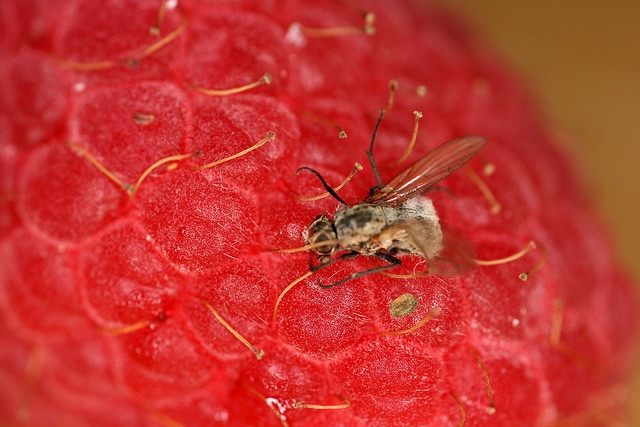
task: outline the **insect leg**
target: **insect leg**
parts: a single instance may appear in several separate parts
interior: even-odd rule
[[[378,183],[378,187],[383,187],[382,181],[380,177],[379,171],[374,159],[373,152],[373,147],[377,131],[384,115],[384,110],[380,110],[380,114],[373,131],[370,144],[369,151],[367,151],[367,155],[371,164],[374,174]]]
[[[368,275],[376,273],[390,269],[401,265],[401,260],[393,256],[386,253],[375,253],[372,255],[390,264],[378,267],[367,270],[355,273],[347,277],[329,285],[323,285],[319,279],[318,283],[321,288],[331,288],[346,282],[352,280]]]
[[[346,260],[356,258],[359,254],[358,252],[354,251],[353,251],[341,255],[327,261],[322,262],[318,265],[314,267],[312,266],[310,269],[311,272],[314,273],[329,266],[334,263],[341,260]]]

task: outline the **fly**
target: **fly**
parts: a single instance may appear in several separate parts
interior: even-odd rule
[[[324,287],[332,287],[353,279],[399,266],[401,262],[398,256],[409,254],[421,256],[429,262],[440,254],[445,244],[439,218],[431,200],[420,196],[431,189],[435,184],[460,169],[487,143],[483,136],[466,136],[452,140],[436,148],[428,153],[383,185],[373,155],[373,146],[377,130],[383,116],[382,110],[372,135],[368,156],[378,183],[363,201],[351,206],[341,199],[316,171],[307,167],[300,168],[315,173],[327,191],[343,205],[335,214],[333,221],[324,215],[318,216],[307,229],[307,244],[318,256],[321,262],[312,272],[319,270],[339,260],[355,258],[359,255],[373,256],[389,264],[359,272]],[[332,255],[343,251],[348,251],[332,259]]]

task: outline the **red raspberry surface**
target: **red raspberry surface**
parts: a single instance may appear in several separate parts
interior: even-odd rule
[[[620,384],[630,366],[637,325],[636,296],[613,256],[610,242],[581,192],[567,155],[556,149],[550,132],[512,72],[456,19],[421,2],[179,1],[166,3],[148,0],[4,0],[0,6],[0,421],[7,425],[140,426],[392,426],[604,425],[620,419],[625,396]],[[429,193],[442,219],[475,247],[478,259],[504,258],[535,240],[537,249],[510,263],[478,267],[454,277],[428,276],[409,280],[372,275],[326,290],[317,286],[372,266],[370,258],[338,263],[299,283],[282,298],[275,321],[272,314],[280,291],[309,269],[309,254],[270,252],[303,245],[305,228],[320,213],[332,215],[339,204],[331,198],[305,203],[290,194],[315,195],[324,191],[314,176],[294,173],[301,165],[315,168],[334,186],[359,162],[366,166],[339,194],[351,204],[363,199],[375,182],[365,154],[378,110],[387,106],[390,79],[399,81],[394,103],[379,128],[375,154],[385,181],[401,169],[384,167],[404,153],[412,131],[413,109],[423,112],[417,144],[405,165],[448,139],[469,134],[483,134],[489,143],[468,167],[480,174],[503,208],[497,214],[464,170],[442,181],[449,190]],[[165,157],[195,152],[200,155],[155,168],[131,196],[90,161],[90,155],[120,181],[133,185],[151,164]],[[311,37],[305,29],[363,26],[363,12],[376,13],[375,34],[344,33],[330,37]],[[273,82],[228,97],[205,95],[193,87],[226,89],[251,83],[269,72]],[[418,298],[417,310],[404,318],[391,317],[389,303],[405,292]],[[253,152],[210,169],[193,168],[238,153],[265,137],[270,130],[278,136]],[[265,355],[260,360],[215,317],[204,302]],[[409,256],[398,270],[407,273],[424,269],[423,259]],[[393,335],[418,323],[432,312],[433,318],[412,333]],[[483,162],[496,166],[493,175],[481,175]],[[524,283],[517,275],[542,264]],[[347,131],[348,139],[339,139],[337,126]],[[158,21],[159,36],[148,31]]]

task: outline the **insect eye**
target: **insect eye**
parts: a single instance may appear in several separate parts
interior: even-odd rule
[[[334,252],[335,248],[335,243],[329,243],[326,245],[322,245],[315,247],[312,249],[316,254],[321,255],[330,255]],[[315,244],[319,244],[323,242],[323,241],[332,240],[332,236],[325,232],[321,232],[311,236],[308,243]]]
[[[323,216],[320,216],[310,225],[307,231],[307,240],[310,245],[320,245],[315,247],[312,249],[317,255],[327,256],[332,254],[336,250],[337,246],[335,241],[337,238],[336,232],[333,224],[329,219]],[[326,246],[321,244],[326,241]]]

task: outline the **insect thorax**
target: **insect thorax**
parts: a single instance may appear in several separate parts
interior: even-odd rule
[[[343,242],[343,246],[347,249],[359,251],[363,245],[379,234],[389,225],[398,220],[398,210],[393,207],[371,204],[359,204],[344,209],[337,212],[334,221],[338,238]]]

